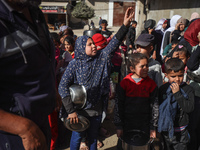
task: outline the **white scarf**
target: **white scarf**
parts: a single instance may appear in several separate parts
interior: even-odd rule
[[[171,18],[170,22],[170,26],[164,33],[161,46],[160,54],[163,58],[163,54],[162,54],[164,49],[163,45],[165,38],[166,31],[167,33],[168,31],[171,32],[175,30],[175,25],[176,27],[177,21],[182,17],[179,15],[175,15]]]

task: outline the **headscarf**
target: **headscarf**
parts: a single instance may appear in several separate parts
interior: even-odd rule
[[[177,23],[181,23],[185,25],[186,27],[187,23],[187,20],[185,18],[181,17],[182,18],[178,19]]]
[[[164,32],[164,36],[163,37],[161,46],[160,55],[163,56],[162,54],[164,49],[163,46],[165,38],[165,35],[168,31],[171,32],[175,30],[175,25],[176,27],[177,21],[182,17],[179,15],[174,15],[170,20],[170,27]]]
[[[196,12],[192,13],[192,14],[189,21],[192,21],[193,19],[200,18],[200,15]]]
[[[182,18],[178,19],[177,24],[180,23],[186,26],[185,27],[187,26],[187,20],[185,18],[181,17]],[[183,31],[179,34],[182,36],[184,35],[185,31]]]
[[[200,31],[200,19],[198,19],[196,20],[190,24],[188,28],[185,32],[184,37],[186,41],[190,43],[191,46],[197,46],[195,45],[199,44],[199,40],[198,40],[197,36]]]
[[[102,100],[102,96],[106,94],[109,94],[109,68],[110,68],[107,63],[111,61],[108,56],[109,55],[105,55],[103,51],[98,51],[96,56],[91,57],[86,54],[85,50],[87,41],[89,37],[85,35],[80,37],[76,40],[75,47],[75,59],[76,77],[78,84],[83,85],[84,85],[87,91],[87,95],[88,99],[87,104],[87,108],[90,108],[92,104],[93,106],[99,102],[99,100]],[[105,97],[104,101],[104,105],[105,104],[107,100]]]
[[[85,35],[83,36],[78,37],[77,41],[76,39],[75,48],[75,59],[83,59],[87,58],[88,60],[89,56],[86,54],[85,50],[87,41],[89,38],[89,36]]]
[[[76,68],[76,73],[77,79],[79,83],[80,84],[88,87],[88,89],[91,85],[90,81],[91,82],[94,82],[90,80],[93,78],[93,77],[95,69],[92,68],[95,66],[95,59],[94,59],[86,54],[85,50],[87,41],[89,38],[89,36],[85,35],[80,37],[79,37],[76,42],[75,46],[75,50]]]
[[[164,32],[163,29],[162,24],[163,26],[163,24],[166,20],[167,19],[163,18],[159,20],[155,29],[156,30],[162,30],[160,31]]]

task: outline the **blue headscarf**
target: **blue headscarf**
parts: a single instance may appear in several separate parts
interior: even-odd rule
[[[76,74],[76,78],[78,82],[78,84],[83,85],[84,85],[87,91],[88,101],[87,105],[86,106],[90,107],[91,105],[95,105],[100,100],[102,95],[110,93],[109,92],[109,77],[108,73],[110,68],[108,63],[108,57],[109,56],[105,57],[102,51],[98,51],[97,55],[92,57],[87,55],[85,51],[87,40],[90,38],[87,36],[82,36],[77,39],[75,46],[75,57],[76,61],[75,62]]]

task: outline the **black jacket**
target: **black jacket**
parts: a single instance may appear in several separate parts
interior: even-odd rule
[[[193,111],[194,107],[194,92],[193,88],[186,84],[186,83],[182,83],[184,84],[180,85],[180,89],[181,87],[188,96],[188,99],[184,98],[180,91],[174,94],[173,94],[180,107],[177,111],[175,119],[174,124],[175,127],[179,127],[183,126],[188,125],[189,121],[189,113],[191,113]],[[165,83],[167,84],[162,85],[159,89],[158,95],[159,105],[166,99],[166,92],[168,88],[170,85],[170,83]]]

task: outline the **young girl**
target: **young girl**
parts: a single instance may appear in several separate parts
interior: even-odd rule
[[[70,36],[68,36],[64,39],[63,43],[65,47],[65,50],[69,52],[72,56],[73,59],[74,57],[74,49],[75,43],[74,39]]]
[[[157,93],[158,89],[156,84],[153,80],[148,77],[148,57],[141,53],[134,53],[129,56],[129,60],[128,65],[131,73],[126,76],[120,83],[120,85],[117,90],[116,105],[114,120],[114,122],[117,128],[117,136],[122,138],[123,133],[134,130],[139,130],[144,132],[152,138],[156,138],[156,131],[155,129],[157,125],[158,110],[158,106]],[[119,139],[118,146],[119,146],[120,141]]]
[[[130,22],[134,15],[135,14],[130,12],[133,10],[130,6],[127,10],[124,17],[124,23],[117,33],[106,47],[100,51],[97,52],[96,47],[92,39],[87,36],[82,36],[78,38],[75,44],[75,58],[69,64],[61,80],[59,87],[59,92],[62,98],[63,105],[65,108],[67,113],[71,123],[78,123],[78,118],[77,114],[87,117],[90,122],[90,127],[86,130],[88,137],[88,145],[91,150],[97,150],[97,141],[98,131],[101,121],[101,115],[103,110],[107,108],[107,103],[109,95],[109,79],[111,64],[111,57],[114,52],[121,42],[120,42],[127,33]],[[69,90],[69,87],[74,84],[77,84],[85,86],[87,93],[87,100],[85,105],[83,109],[79,111],[74,109]],[[77,132],[73,131],[71,136],[70,149],[75,150],[79,150],[82,135],[85,132]]]

